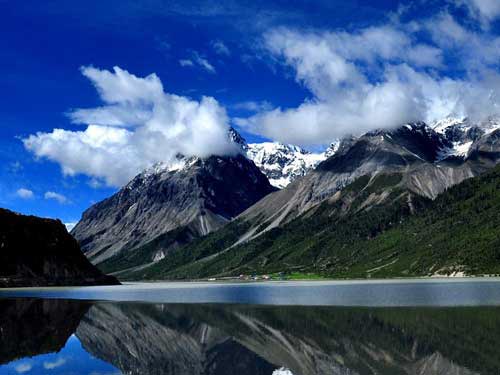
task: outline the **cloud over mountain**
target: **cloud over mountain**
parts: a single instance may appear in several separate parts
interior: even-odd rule
[[[199,101],[165,92],[162,83],[155,73],[143,78],[138,77],[118,67],[114,67],[112,71],[98,69],[91,67],[84,67],[81,72],[92,82],[104,104],[99,107],[73,110],[69,115],[74,123],[86,125],[85,129],[76,131],[55,128],[51,133],[39,133],[31,135],[23,140],[25,147],[37,156],[59,163],[65,175],[85,174],[113,186],[121,186],[140,171],[158,161],[168,162],[178,153],[203,157],[215,154],[231,154],[238,151],[229,141],[227,135],[229,121],[225,110],[213,97],[202,97]]]
[[[500,38],[485,31],[465,26],[456,21],[450,13],[444,11],[430,19],[416,20],[405,23],[395,16],[385,24],[367,27],[348,32],[343,30],[327,31],[308,31],[290,28],[276,28],[263,36],[263,47],[280,63],[293,72],[296,81],[305,87],[312,95],[296,108],[278,108],[262,111],[251,117],[237,120],[239,125],[254,133],[287,143],[294,143],[303,145],[323,144],[335,138],[354,133],[361,133],[377,128],[390,128],[409,121],[422,120],[431,121],[452,114],[471,117],[478,120],[499,112],[500,75],[497,70],[500,53]]]

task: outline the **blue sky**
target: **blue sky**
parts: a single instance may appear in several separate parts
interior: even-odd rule
[[[98,375],[120,375],[121,371],[109,364],[101,360],[94,357],[85,350],[77,337],[73,334],[67,341],[64,346],[60,351],[54,353],[42,354],[13,361],[4,365],[0,365],[0,375],[36,374],[41,375],[56,375],[73,374],[72,370],[77,369],[79,374]]]
[[[270,139],[299,144],[315,149],[342,135],[417,119],[431,120],[451,113],[479,117],[496,113],[496,91],[498,80],[498,17],[500,10],[493,0],[465,0],[402,2],[394,1],[221,1],[215,4],[209,1],[30,1],[0,0],[0,89],[0,206],[24,213],[60,218],[63,222],[75,222],[89,205],[108,196],[144,166],[179,151],[204,154],[228,150],[217,137],[228,124],[238,127],[247,140],[254,142]],[[99,138],[113,137],[104,146],[86,143],[90,121],[98,122]],[[113,97],[117,90],[126,90],[134,84],[141,90],[145,82],[151,90],[151,96]],[[159,126],[166,142],[151,143],[151,128]],[[182,128],[183,137],[169,139],[173,121]],[[123,118],[123,112],[149,118],[147,123]],[[117,108],[121,111],[116,125],[106,123]],[[169,112],[164,108],[184,113],[181,119],[156,112]],[[53,133],[54,129],[65,129],[63,136]],[[114,143],[116,137],[125,137],[118,145]],[[207,130],[201,123],[206,119],[210,125]],[[146,147],[166,149],[160,153]],[[121,73],[121,86],[114,82]],[[151,74],[156,75],[148,81],[142,81]]]

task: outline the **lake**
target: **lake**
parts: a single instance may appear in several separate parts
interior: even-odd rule
[[[71,374],[100,375],[123,374],[227,375],[405,374],[432,375],[500,374],[500,281],[496,279],[459,279],[441,280],[424,279],[420,280],[244,283],[144,283],[110,287],[13,289],[0,291],[0,374]]]

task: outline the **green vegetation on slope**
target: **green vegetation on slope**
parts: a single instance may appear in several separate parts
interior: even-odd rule
[[[396,186],[401,180],[401,175],[381,175],[371,180],[367,177],[362,177],[346,188],[341,198],[334,202],[321,206],[313,212],[309,212],[285,226],[273,229],[247,243],[229,248],[249,229],[250,223],[236,221],[210,235],[169,253],[165,259],[146,269],[124,276],[137,279],[150,278],[154,279],[167,278],[194,278],[212,275],[234,275],[254,273],[271,273],[283,271],[304,271],[325,274],[330,260],[323,255],[325,249],[324,236],[335,237],[337,242],[347,238],[349,242],[374,236],[410,214],[410,209],[407,202],[411,198],[408,193],[401,190]],[[370,198],[382,196],[387,204],[373,207],[368,211],[364,211],[362,204]],[[424,204],[425,199],[413,198],[413,205],[418,208]]]
[[[180,227],[157,237],[144,245],[123,251],[99,264],[99,268],[106,273],[111,273],[116,271],[123,270],[147,264],[152,262],[155,254],[160,251],[165,251],[183,246],[196,238],[196,234],[188,227]]]
[[[467,274],[500,274],[500,167],[480,177],[467,180],[443,193],[433,203],[399,188],[400,175],[381,175],[374,178],[362,177],[344,189],[339,200],[322,205],[281,227],[273,229],[247,243],[228,248],[248,227],[248,223],[235,222],[208,236],[172,252],[162,261],[136,274],[128,274],[129,278],[170,279],[195,278],[214,276],[233,276],[241,274],[286,272],[291,273],[313,273],[329,277],[378,277],[421,276],[461,271]]]

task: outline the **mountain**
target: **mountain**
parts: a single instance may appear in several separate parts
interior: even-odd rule
[[[308,212],[297,219],[268,231],[250,241],[231,247],[232,243],[217,247],[214,243],[224,244],[224,239],[239,234],[245,233],[249,226],[242,222],[235,222],[212,235],[218,236],[217,243],[208,238],[182,253],[191,255],[191,259],[173,256],[132,278],[188,278],[287,272],[311,273],[339,278],[394,277],[452,275],[499,275],[500,269],[500,166],[490,172],[465,181],[446,190],[433,201],[397,189],[395,176],[383,175],[374,180],[364,177],[347,186],[336,200],[324,203],[312,212]],[[386,199],[380,200],[386,194]]]
[[[500,159],[500,125],[492,119],[486,123],[474,125],[469,122],[450,120],[428,126],[424,122],[409,123],[395,129],[376,130],[357,137],[347,137],[332,145],[331,155],[306,174],[305,160],[320,160],[299,148],[275,144],[265,144],[251,148],[236,131],[230,132],[230,137],[246,154],[252,156],[271,179],[284,181],[287,166],[302,166],[301,177],[292,172],[294,180],[284,188],[273,192],[269,185],[254,178],[244,179],[250,169],[264,178],[256,166],[242,155],[238,155],[241,165],[252,164],[247,171],[230,178],[225,166],[216,190],[204,184],[189,185],[185,181],[199,181],[193,177],[205,162],[201,159],[180,157],[178,165],[160,165],[141,174],[113,197],[89,209],[73,232],[90,258],[106,272],[120,272],[121,278],[187,278],[214,275],[234,275],[258,270],[264,272],[297,269],[329,273],[338,272],[320,247],[334,238],[340,243],[364,236],[374,237],[422,209],[447,189],[493,168]],[[235,188],[239,197],[248,195],[246,188],[257,182],[266,187],[230,212],[216,211]],[[213,202],[211,206],[200,211],[199,199],[209,196]],[[456,152],[472,141],[464,155]],[[291,261],[285,262],[286,254],[294,254]],[[213,167],[206,175],[211,175],[218,169]],[[163,196],[163,191],[173,191],[171,195]]]
[[[252,238],[260,233],[288,222],[326,201],[334,200],[337,193],[360,177],[368,175],[371,179],[381,174],[400,176],[398,187],[418,196],[433,199],[446,189],[466,179],[480,174],[495,166],[500,159],[500,144],[496,141],[500,136],[500,130],[486,132],[474,140],[466,157],[443,157],[444,150],[449,150],[454,146],[453,141],[421,122],[405,125],[393,130],[381,130],[368,133],[358,138],[350,137],[341,141],[335,154],[319,164],[314,170],[290,184],[287,188],[269,195],[240,215],[240,220],[251,223],[251,227],[244,239]]]
[[[338,147],[338,142],[334,143],[322,154],[314,154],[296,146],[277,143],[249,144],[235,129],[230,128],[228,136],[239,147],[241,155],[230,157],[190,158],[179,155],[174,163],[158,163],[142,172],[116,194],[86,210],[79,223],[73,228],[72,233],[78,240],[89,259],[108,272],[120,271],[126,268],[148,265],[164,258],[169,250],[182,246],[196,238],[207,234],[221,227],[261,198],[274,190],[259,171],[269,178],[272,185],[282,187],[297,178],[304,175],[328,155],[333,155]]]
[[[495,236],[499,234],[493,228],[492,237],[485,236],[480,224],[487,217],[485,212],[476,212],[473,206],[466,205],[460,192],[449,198],[454,190],[449,188],[475,176],[480,176],[475,179],[466,181],[456,189],[475,183],[486,186],[492,194],[474,196],[474,202],[482,199],[493,208],[492,215],[500,208],[496,201],[495,182],[489,182],[487,175],[480,177],[500,160],[500,130],[486,132],[474,141],[465,157],[441,157],[443,150],[453,147],[453,141],[423,123],[415,123],[387,131],[375,131],[358,138],[349,138],[342,141],[335,155],[320,163],[317,168],[283,189],[267,196],[238,216],[231,224],[177,252],[152,267],[133,274],[123,275],[132,278],[187,278],[287,271],[313,272],[340,277],[360,276],[423,275],[459,268],[470,274],[487,272],[496,273]],[[463,216],[473,218],[477,224],[462,232],[481,240],[485,258],[466,257],[478,252],[476,248],[464,247],[463,263],[449,254],[437,254],[433,268],[423,259],[415,261],[415,252],[401,242],[397,242],[381,256],[368,252],[376,241],[383,241],[384,235],[403,223],[418,219],[421,212],[436,216],[442,200],[449,199],[459,207],[465,206]],[[439,248],[451,248],[455,238],[466,239],[444,223],[439,232],[433,232],[431,240],[427,232],[422,238],[431,242],[445,236]],[[442,213],[443,223],[454,220]],[[394,258],[403,247],[412,254],[404,253]],[[414,246],[425,254],[426,246]],[[412,227],[415,233],[423,232],[418,226]],[[411,242],[408,235],[398,240]],[[409,259],[416,262],[410,265],[404,263]],[[498,223],[493,216],[490,222]]]
[[[400,185],[415,194],[433,199],[446,188],[460,182],[464,179],[476,174],[468,164],[459,165],[453,161],[443,160],[438,162],[439,156],[444,148],[451,147],[451,143],[443,136],[422,123],[409,124],[392,131],[373,131],[358,138],[350,137],[341,141],[335,154],[321,163],[312,171],[305,176],[291,183],[286,189],[273,193],[240,215],[243,221],[256,222],[259,228],[252,236],[264,230],[268,230],[291,220],[327,200],[333,198],[335,194],[357,179],[363,176],[375,176],[380,173],[401,175]]]
[[[105,261],[113,269],[121,269],[123,264],[138,266],[160,260],[171,250],[219,228],[266,195],[275,190],[254,163],[239,153],[234,156],[213,156],[203,159],[195,157],[189,158],[180,157],[175,165],[159,164],[141,173],[118,192],[109,198],[94,205],[84,212],[81,220],[71,232],[79,241],[85,253],[93,263],[101,263]]]
[[[48,286],[83,285],[97,285],[118,284],[117,280],[113,277],[105,275],[91,264],[82,253],[76,241],[67,231],[64,225],[59,220],[45,219],[32,216],[24,216],[5,209],[0,209],[0,287]]]

